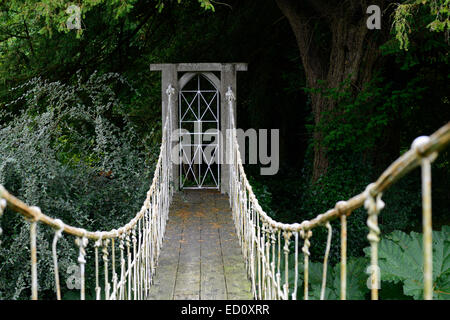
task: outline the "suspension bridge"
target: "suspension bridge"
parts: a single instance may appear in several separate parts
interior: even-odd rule
[[[450,144],[450,122],[429,136],[421,136],[414,140],[410,149],[389,166],[381,175],[362,192],[347,200],[336,203],[334,207],[310,220],[289,224],[277,222],[267,215],[261,207],[246,176],[236,135],[235,116],[235,71],[244,71],[246,67],[241,64],[179,64],[175,65],[154,65],[152,70],[163,70],[163,116],[164,121],[160,151],[153,179],[142,207],[132,220],[118,229],[106,231],[90,231],[67,224],[44,213],[37,207],[29,206],[0,186],[0,217],[9,208],[8,212],[21,214],[30,224],[31,299],[37,300],[39,296],[37,241],[37,223],[54,229],[52,249],[55,290],[55,299],[61,299],[61,283],[58,262],[58,241],[62,236],[74,238],[78,254],[80,300],[86,299],[86,270],[95,270],[95,299],[115,300],[176,299],[309,299],[309,274],[310,248],[315,228],[325,228],[328,233],[322,271],[321,300],[326,297],[327,268],[333,229],[331,222],[336,220],[340,231],[340,299],[345,300],[347,292],[347,221],[352,218],[352,212],[363,205],[367,211],[367,234],[371,255],[370,265],[371,299],[378,299],[379,286],[378,249],[380,238],[378,217],[385,205],[381,195],[400,178],[415,168],[420,167],[422,174],[423,242],[423,277],[424,299],[433,299],[431,179],[431,165],[442,150]],[[187,114],[195,118],[191,122],[213,123],[215,127],[227,128],[224,146],[216,145],[218,151],[224,152],[228,160],[226,166],[214,168],[211,160],[195,169],[192,162],[187,165],[175,164],[172,158],[173,129],[189,122]],[[201,141],[187,147],[202,151]],[[201,90],[202,83],[206,80],[210,88]],[[86,253],[90,246],[95,254],[88,257]],[[303,273],[301,288],[299,277],[300,269]],[[217,79],[214,72],[221,72],[221,78]],[[177,72],[185,72],[178,81]],[[86,264],[93,264],[93,268],[86,268]],[[204,119],[210,113],[211,120]]]

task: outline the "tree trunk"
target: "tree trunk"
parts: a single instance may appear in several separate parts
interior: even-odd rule
[[[295,0],[276,0],[279,7],[288,20],[296,38],[307,81],[307,85],[311,88],[320,89],[337,88],[348,79],[352,88],[352,92],[355,96],[372,77],[372,70],[379,55],[378,42],[374,37],[378,31],[368,29],[366,25],[367,18],[366,9],[370,4],[382,5],[382,0],[369,3],[360,0],[340,1],[305,0],[301,1]],[[336,101],[327,98],[317,91],[311,95],[312,110],[316,127],[313,135],[314,141],[314,158],[312,180],[316,181],[322,175],[327,172],[328,164],[327,150],[323,143],[323,134],[317,126],[325,121],[324,112],[332,115],[336,107]],[[314,40],[314,18],[319,15],[321,23],[325,22],[331,36],[327,48],[320,47]]]

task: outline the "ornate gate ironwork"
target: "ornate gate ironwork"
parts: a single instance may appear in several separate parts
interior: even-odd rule
[[[180,154],[182,158],[180,165],[180,187],[183,189],[220,189],[220,166],[219,162],[220,138],[219,124],[220,106],[220,95],[217,85],[219,83],[217,77],[211,73],[187,73],[180,79],[179,104],[179,127],[181,131],[180,138]]]

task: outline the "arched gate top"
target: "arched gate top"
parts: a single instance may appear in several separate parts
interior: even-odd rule
[[[183,75],[179,80],[178,85],[180,90],[182,90],[187,83],[195,76],[197,75],[201,75],[209,81],[215,88],[215,89],[220,90],[220,80],[214,73],[210,72],[188,72]]]

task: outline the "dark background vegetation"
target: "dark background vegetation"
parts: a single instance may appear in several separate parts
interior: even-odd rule
[[[263,208],[276,219],[285,222],[298,222],[309,219],[360,192],[381,174],[387,166],[409,148],[415,137],[430,134],[450,120],[450,106],[448,92],[448,33],[430,32],[426,27],[433,17],[427,8],[418,8],[411,19],[408,50],[401,49],[391,29],[394,9],[389,2],[382,2],[383,29],[369,31],[360,48],[370,48],[371,65],[358,65],[356,69],[361,78],[354,82],[349,70],[332,79],[325,77],[313,85],[298,35],[289,17],[279,8],[290,1],[265,0],[213,2],[215,11],[202,9],[197,1],[166,1],[161,11],[154,0],[139,0],[124,9],[114,1],[89,8],[82,18],[83,32],[61,30],[61,21],[49,20],[35,13],[43,9],[25,0],[23,6],[0,3],[0,183],[26,202],[40,207],[48,214],[73,224],[91,229],[117,227],[132,217],[141,205],[150,182],[161,136],[160,73],[149,71],[149,63],[205,62],[247,62],[249,71],[238,73],[237,119],[240,128],[280,128],[280,170],[276,176],[259,176],[259,166],[247,166],[247,171]],[[17,272],[17,264],[27,265],[27,225],[8,211],[1,223],[5,233],[0,254],[0,298],[23,298],[29,295],[28,266]],[[382,232],[421,230],[420,176],[418,170],[405,177],[383,196],[387,206],[380,217]],[[337,32],[329,22],[329,16],[352,25],[368,17],[360,9],[354,17],[345,12],[359,1],[349,1],[348,8],[331,0],[329,15],[308,5],[293,8],[308,15],[311,41],[323,58],[323,70],[352,60],[334,61],[332,41]],[[448,209],[450,205],[450,151],[444,151],[433,165],[433,218],[436,231],[448,223]],[[349,256],[363,256],[367,232],[365,211],[361,208],[349,218]],[[313,238],[312,255],[320,259],[323,253],[325,234],[318,231]],[[339,251],[338,229],[336,224],[331,261],[336,263]],[[67,245],[65,265],[75,256],[71,244]],[[51,294],[51,277],[40,283]],[[351,52],[354,41],[350,38],[346,51]],[[319,153],[322,162],[315,167]],[[43,255],[49,248],[41,247],[40,251]],[[317,113],[325,115],[317,122]]]

